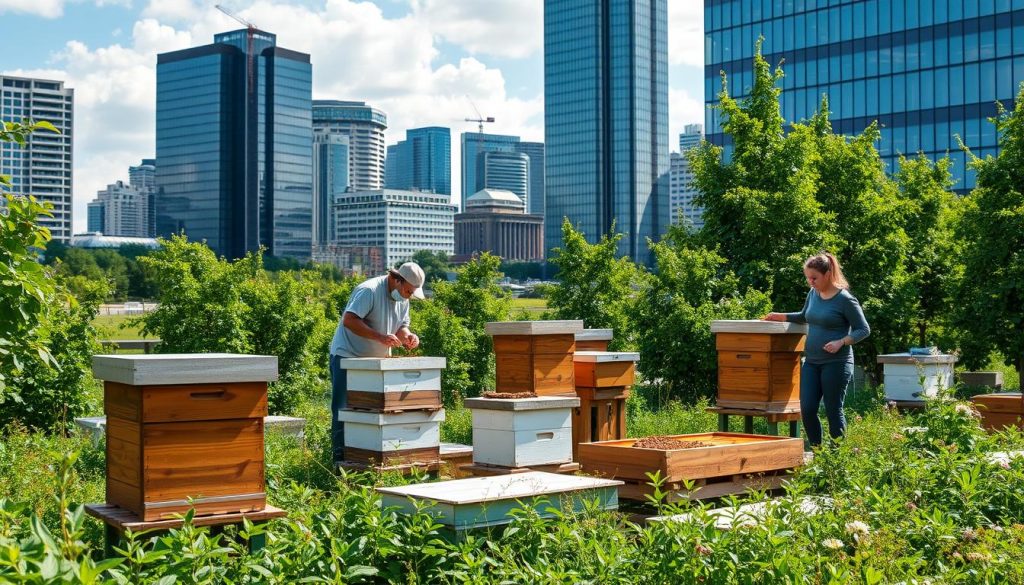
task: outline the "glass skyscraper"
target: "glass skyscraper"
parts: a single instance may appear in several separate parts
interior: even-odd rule
[[[314,137],[313,166],[314,183],[313,192],[313,245],[318,246],[335,242],[333,215],[334,205],[339,197],[350,188],[350,143],[349,136],[324,132],[315,132]]]
[[[475,132],[464,132],[461,136],[461,192],[460,209],[464,210],[466,200],[478,191],[488,187],[482,180],[478,173],[480,166],[480,155],[485,152],[494,151],[513,152],[516,144],[520,142],[520,136],[490,134]]]
[[[527,214],[544,215],[545,197],[545,146],[543,142],[519,142],[513,146],[516,151],[525,154],[529,157],[529,176],[528,203]]]
[[[616,231],[623,233],[619,251],[639,262],[650,262],[646,238],[658,239],[670,223],[667,182],[669,166],[668,109],[667,0],[548,0],[544,3],[546,172],[545,243],[547,249],[560,245],[563,217],[580,227],[592,243],[611,230],[614,221]]]
[[[384,112],[361,101],[327,100],[314,100],[313,105],[313,127],[316,132],[344,135],[349,138],[349,185],[355,190],[381,189],[385,181],[385,148],[384,131],[387,127],[387,118]]]
[[[440,194],[451,195],[451,136],[449,128],[439,127],[425,127],[406,130],[406,139],[388,147],[385,168],[385,181],[387,189],[395,189],[429,191]]]
[[[486,189],[494,189],[510,191],[519,197],[528,210],[531,179],[530,174],[530,156],[517,152],[487,151],[477,156],[478,163],[477,176]]]
[[[311,68],[309,55],[277,47],[275,35],[256,30],[250,40],[245,29],[215,35],[213,44],[158,55],[156,155],[157,161],[157,231],[162,237],[183,231],[193,240],[205,240],[216,253],[235,259],[264,245],[270,255],[310,258],[312,230],[312,127]]]
[[[752,85],[752,58],[757,37],[764,35],[763,55],[773,65],[785,58],[782,105],[787,122],[809,118],[819,106],[823,93],[829,96],[833,129],[842,134],[855,134],[877,119],[882,126],[879,152],[893,171],[900,154],[911,156],[920,151],[935,159],[950,153],[957,190],[966,191],[976,182],[955,139],[958,134],[977,156],[996,153],[997,139],[994,127],[985,120],[996,113],[996,99],[1011,107],[1024,75],[1024,0],[705,0],[705,101],[709,106],[717,103],[721,71],[728,73],[730,95],[743,97]],[[729,141],[722,133],[719,112],[710,109],[705,117],[709,141],[729,148]]]

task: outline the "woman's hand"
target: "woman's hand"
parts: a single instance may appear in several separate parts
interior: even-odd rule
[[[834,354],[838,352],[845,344],[843,338],[838,340],[834,340],[825,344],[823,347],[826,352]]]
[[[762,318],[763,320],[768,321],[785,322],[786,320],[785,314],[775,312],[771,312]]]

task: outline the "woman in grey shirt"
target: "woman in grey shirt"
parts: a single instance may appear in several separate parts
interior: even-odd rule
[[[807,259],[804,264],[804,273],[810,288],[803,309],[795,313],[769,313],[764,319],[770,321],[784,321],[807,324],[808,328],[800,384],[801,411],[806,435],[810,444],[817,447],[822,441],[822,430],[818,415],[819,404],[824,400],[830,435],[834,439],[844,436],[846,423],[843,409],[846,391],[853,374],[853,356],[852,345],[868,337],[870,330],[858,300],[848,291],[849,285],[835,256],[826,251]]]

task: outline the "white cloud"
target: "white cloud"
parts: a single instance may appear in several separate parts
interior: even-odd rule
[[[528,57],[543,50],[543,0],[491,0],[484,2],[477,0],[412,0],[413,14],[434,32],[449,42],[461,46],[471,53],[513,58]]]
[[[702,67],[704,63],[704,22],[703,3],[695,0],[668,0],[668,22],[669,60],[671,64]]]
[[[678,138],[685,125],[696,123],[704,124],[705,105],[702,96],[693,97],[690,92],[684,89],[669,89],[669,109],[670,151],[678,151]]]
[[[0,15],[7,12],[18,13],[22,13],[40,16],[46,18],[55,18],[59,17],[63,14],[64,0],[0,0]]]
[[[199,15],[200,10],[192,0],[151,0],[142,11],[142,17],[179,23],[189,22]]]

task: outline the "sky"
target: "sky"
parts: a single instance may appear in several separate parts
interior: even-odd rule
[[[74,233],[86,230],[86,206],[105,185],[128,178],[128,166],[155,155],[155,75],[157,54],[212,43],[213,34],[242,27],[215,7],[218,3],[264,30],[276,34],[278,46],[311,54],[314,99],[363,100],[388,114],[387,145],[403,139],[408,128],[436,125],[452,128],[453,199],[458,200],[460,174],[459,133],[476,130],[476,124],[463,119],[475,117],[474,106],[497,121],[485,126],[485,132],[518,135],[528,141],[543,141],[543,0],[133,0],[0,0],[0,19],[5,40],[0,55],[0,73],[60,80],[75,90],[74,165]],[[669,148],[678,150],[678,135],[687,123],[703,123],[703,3],[698,0],[669,0]]]

